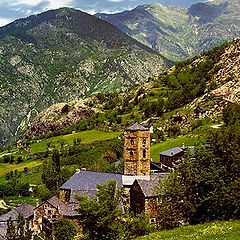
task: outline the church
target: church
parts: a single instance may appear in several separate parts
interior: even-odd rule
[[[54,197],[36,207],[34,213],[34,229],[37,233],[40,231],[48,235],[54,227],[55,222],[62,216],[69,218],[74,221],[78,221],[79,216],[77,211],[78,207],[78,201],[75,199],[77,195],[86,196],[92,198],[96,198],[97,184],[106,184],[108,180],[116,180],[118,186],[123,186],[122,202],[121,205],[123,211],[131,211],[135,214],[144,213],[149,216],[152,223],[154,223],[158,213],[158,207],[159,201],[156,189],[160,178],[164,178],[169,174],[166,172],[162,172],[160,168],[155,164],[151,164],[150,149],[151,140],[150,137],[150,126],[137,123],[135,123],[124,130],[124,174],[118,174],[101,172],[97,172],[77,169],[74,175],[60,187],[60,191],[59,198]]]
[[[150,126],[137,123],[135,123],[124,130],[124,174],[117,174],[101,172],[96,172],[78,169],[75,174],[66,182],[60,187],[60,200],[65,203],[71,203],[76,202],[75,197],[77,195],[81,195],[95,198],[97,190],[97,184],[106,184],[109,179],[116,180],[117,184],[124,187],[123,200],[123,205],[126,211],[130,206],[130,210],[137,214],[144,212],[150,216],[154,215],[152,209],[153,202],[156,201],[157,195],[155,192],[155,188],[160,178],[166,177],[168,173],[164,172],[160,172],[156,173],[156,169],[151,170],[151,165],[150,146],[151,142],[150,135]]]

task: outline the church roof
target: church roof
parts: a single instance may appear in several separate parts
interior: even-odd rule
[[[122,186],[122,176],[121,174],[117,174],[100,172],[81,170],[80,172],[76,172],[70,179],[61,186],[61,189],[70,190],[87,191],[91,191],[97,190],[97,184],[106,184],[108,180],[116,180],[118,185]]]
[[[182,152],[184,152],[184,150],[182,148],[178,147],[170,149],[169,149],[165,151],[160,153],[160,155],[168,156],[171,157],[176,155]]]
[[[17,207],[13,209],[9,212],[5,214],[0,216],[0,222],[4,222],[8,220],[11,217],[13,221],[17,220],[17,219],[19,215],[23,215],[23,216],[25,219],[30,217],[33,216],[34,212],[34,206],[30,205],[31,204],[22,203]]]
[[[150,178],[150,180],[136,180],[142,191],[142,192],[146,198],[150,197],[154,197],[158,196],[156,189],[160,179],[163,178],[165,178],[169,175],[167,174],[152,174]]]
[[[141,124],[137,122],[135,123],[129,127],[125,129],[128,131],[145,131],[149,130],[149,128],[144,126]]]

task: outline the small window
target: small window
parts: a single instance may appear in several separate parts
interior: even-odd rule
[[[156,222],[156,218],[151,218],[150,221],[151,224],[155,224]]]
[[[130,156],[133,156],[133,151],[130,151]]]
[[[143,158],[146,158],[146,150],[144,148],[143,153]]]
[[[132,138],[130,141],[131,145],[134,145],[134,140]]]
[[[146,139],[143,139],[142,144],[144,147],[146,144]]]

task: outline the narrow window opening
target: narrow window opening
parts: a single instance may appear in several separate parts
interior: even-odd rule
[[[143,153],[143,158],[146,158],[146,150],[144,148]]]
[[[134,145],[134,140],[132,138],[130,141],[131,145]]]

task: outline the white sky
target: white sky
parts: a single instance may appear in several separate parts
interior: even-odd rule
[[[16,19],[25,17],[30,15],[35,14],[51,9],[55,9],[63,7],[70,7],[77,8],[92,14],[99,12],[112,13],[131,9],[141,4],[156,3],[161,3],[165,5],[189,6],[194,3],[204,1],[202,0],[0,0],[0,27]]]

